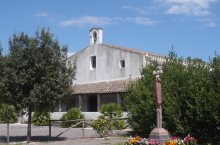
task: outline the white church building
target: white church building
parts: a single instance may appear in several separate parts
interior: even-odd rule
[[[126,90],[126,88],[130,80],[134,80],[140,77],[140,70],[151,61],[157,61],[160,65],[165,61],[165,57],[160,55],[155,54],[148,52],[146,52],[131,48],[107,44],[103,43],[103,30],[100,28],[92,28],[89,33],[90,39],[90,43],[88,47],[82,49],[78,52],[68,58],[68,62],[75,65],[76,71],[75,79],[73,81],[72,95],[68,97],[65,97],[55,111],[56,112],[51,113],[51,119],[60,119],[70,108],[75,107],[79,108],[82,112],[86,119],[96,119],[100,115],[98,111],[101,105],[109,103],[116,103],[120,105],[122,104],[121,97]],[[24,122],[27,121],[27,114],[25,114],[20,122]]]
[[[90,43],[88,47],[82,49],[78,52],[71,56],[68,61],[75,65],[76,71],[75,80],[73,80],[73,95],[67,98],[62,102],[65,104],[60,111],[66,111],[71,108],[75,107],[79,108],[82,112],[97,112],[102,105],[108,103],[116,103],[121,105],[121,96],[125,91],[128,83],[130,79],[134,79],[140,76],[140,71],[142,67],[146,65],[148,61],[156,61],[159,63],[163,63],[165,60],[163,56],[147,52],[140,51],[136,49],[107,44],[103,43],[103,30],[100,28],[92,28],[89,33],[90,39]]]

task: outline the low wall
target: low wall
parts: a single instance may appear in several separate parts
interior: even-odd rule
[[[100,114],[99,112],[82,112],[84,115],[86,120],[87,119],[97,119]],[[67,113],[65,112],[54,112],[52,113],[51,114],[51,119],[54,120],[58,120],[62,118],[63,114]],[[26,113],[24,116],[23,114],[23,118],[20,118],[19,120],[20,122],[18,123],[26,123],[28,119],[28,117]],[[127,112],[124,112],[123,115],[123,117],[127,117]]]
[[[87,119],[97,119],[100,114],[99,112],[82,112],[84,115],[86,120]],[[58,120],[62,118],[62,116],[67,112],[55,112],[51,113],[51,119],[54,120]],[[28,115],[26,114],[21,118],[19,118],[18,122],[21,123],[26,123],[28,119]]]

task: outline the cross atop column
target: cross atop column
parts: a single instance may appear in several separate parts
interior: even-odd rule
[[[165,141],[169,139],[169,134],[162,126],[162,92],[161,81],[160,74],[164,73],[163,72],[162,70],[158,68],[158,70],[154,71],[153,70],[153,74],[154,74],[156,79],[155,82],[155,94],[156,106],[157,116],[157,120],[156,124],[157,124],[156,128],[155,128],[152,130],[150,135],[148,136],[151,138],[158,139],[160,143],[160,144],[164,144]]]
[[[162,102],[162,98],[161,83],[160,74],[164,73],[163,72],[161,69],[157,69],[159,70],[153,72],[154,76],[155,74],[156,79],[155,90],[156,88],[155,93],[156,91],[155,95],[156,93],[155,99],[156,97],[156,102],[157,118],[157,128],[162,128],[162,105],[161,107]]]

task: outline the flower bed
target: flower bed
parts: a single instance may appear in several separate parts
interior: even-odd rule
[[[125,145],[160,145],[159,141],[155,139],[148,138],[148,139],[140,137],[141,136],[135,136],[137,137],[132,137],[128,138],[125,142]],[[166,141],[165,145],[197,145],[197,140],[193,137],[192,137],[189,135],[187,136],[183,139],[182,139],[179,137],[172,137],[170,140]]]
[[[150,139],[143,138],[139,136],[135,136],[137,137],[131,137],[126,140],[125,145],[159,145],[159,141],[154,139],[148,138]]]
[[[166,141],[166,145],[197,145],[197,140],[193,137],[192,137],[189,135],[187,136],[183,139],[182,139],[178,137],[173,137],[168,141]]]

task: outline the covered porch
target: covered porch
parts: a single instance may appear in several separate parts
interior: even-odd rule
[[[70,108],[75,107],[79,108],[82,112],[98,112],[98,111],[103,104],[114,103],[116,103],[121,106],[121,97],[125,91],[127,85],[129,81],[124,79],[122,80],[109,81],[90,83],[82,84],[78,84],[74,85],[73,90],[73,95],[65,98],[63,102],[66,106],[67,107],[63,107],[62,111],[68,111]]]

